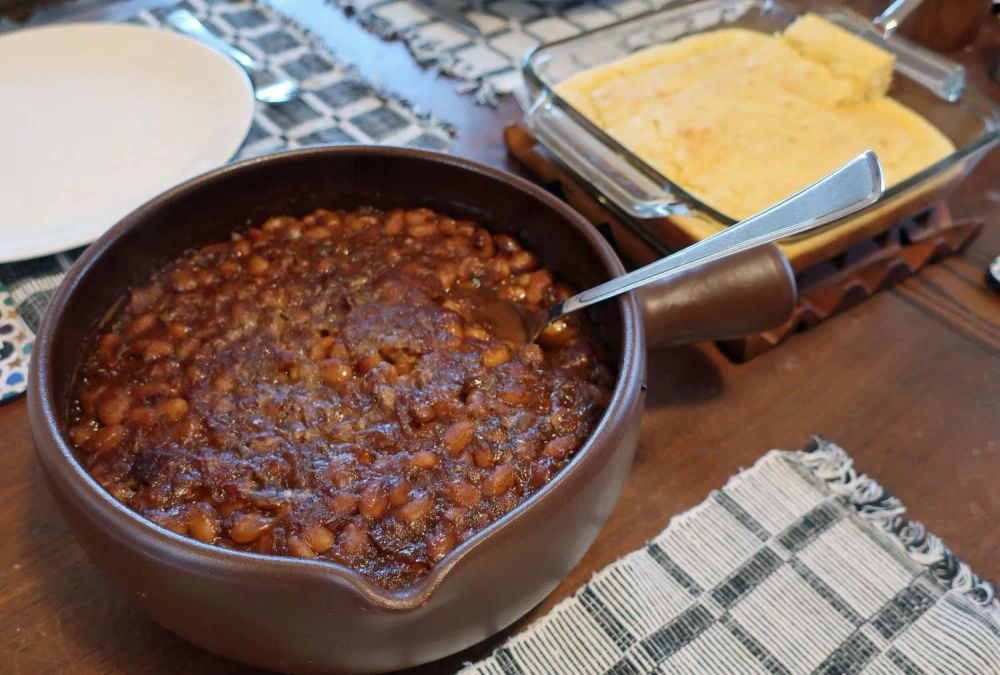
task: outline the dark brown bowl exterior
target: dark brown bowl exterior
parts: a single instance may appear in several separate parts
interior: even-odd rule
[[[581,558],[608,517],[626,477],[637,442],[645,365],[645,346],[637,302],[629,296],[598,309],[597,319],[617,358],[618,380],[612,402],[591,438],[572,461],[548,486],[514,511],[451,553],[418,585],[399,593],[375,587],[350,570],[330,563],[229,551],[174,534],[129,511],[98,486],[75,461],[66,437],[70,389],[81,357],[102,317],[131,284],[147,279],[155,269],[188,247],[225,239],[230,231],[278,213],[303,214],[317,207],[424,205],[475,219],[490,229],[516,234],[561,276],[583,288],[622,273],[622,266],[608,245],[583,218],[544,191],[514,176],[452,157],[413,150],[361,147],[305,149],[231,165],[170,190],[132,213],[88,249],[67,276],[53,300],[35,344],[28,397],[30,424],[44,474],[76,537],[94,561],[138,604],[169,630],[215,653],[252,665],[291,672],[382,671],[415,665],[454,653],[501,630],[542,600]]]

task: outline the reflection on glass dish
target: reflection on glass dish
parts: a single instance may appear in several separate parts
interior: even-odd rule
[[[692,240],[703,239],[734,221],[741,211],[713,201],[684,177],[700,162],[719,172],[713,162],[722,156],[723,147],[706,138],[705,146],[689,143],[678,174],[631,150],[630,144],[594,123],[579,100],[561,95],[582,73],[608,66],[653,46],[650,54],[690,36],[701,36],[727,28],[756,33],[745,42],[772,43],[770,36],[787,29],[801,15],[780,3],[760,0],[703,0],[655,12],[538,48],[527,56],[522,67],[530,101],[525,117],[526,125],[557,160],[628,225],[639,230],[647,240],[657,237],[655,221],[666,217]],[[878,204],[821,230],[780,245],[797,270],[819,260],[813,252],[822,249],[826,258],[833,247],[841,250],[880,233],[899,220],[921,212],[943,197],[1000,138],[1000,109],[984,95],[968,87],[953,101],[934,93],[942,88],[925,86],[941,73],[955,73],[954,65],[896,36],[887,39],[864,18],[844,8],[822,8],[814,10],[819,17],[881,47],[869,53],[890,52],[896,57],[886,99],[876,105],[903,119],[924,121],[925,138],[933,139],[934,151],[915,160],[908,171],[889,172],[890,187]],[[741,114],[737,109],[763,97],[757,92],[746,93],[754,86],[766,87],[760,73],[720,99],[720,108],[700,111],[721,120]],[[839,96],[845,101],[884,88],[876,58],[865,86],[818,87],[816,94],[825,105]],[[770,150],[747,164],[754,179],[775,174],[777,165],[790,160],[769,138]],[[802,50],[816,50],[816,40],[807,35],[800,40]],[[746,144],[730,149],[731,154],[752,152]],[[840,142],[832,139],[820,147],[826,153]],[[851,136],[843,145],[873,141]],[[638,118],[633,107],[627,114]]]

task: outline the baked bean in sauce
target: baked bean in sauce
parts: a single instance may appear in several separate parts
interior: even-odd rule
[[[480,285],[534,309],[544,309],[573,293],[514,238],[424,208],[386,211],[362,207],[351,212],[319,210],[302,218],[275,216],[224,241],[186,252],[131,294],[96,337],[79,373],[70,436],[84,468],[119,501],[165,528],[225,548],[340,562],[388,589],[411,586],[452,549],[511,510],[545,485],[583,444],[607,405],[614,379],[586,316],[571,316],[548,328],[536,344],[512,345],[497,338],[488,326],[471,322],[469,309]]]

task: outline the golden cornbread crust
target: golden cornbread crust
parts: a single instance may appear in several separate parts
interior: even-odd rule
[[[692,195],[734,219],[747,217],[799,190],[870,147],[880,156],[888,185],[899,183],[954,151],[952,142],[921,116],[886,95],[892,78],[895,56],[811,13],[800,18],[782,33],[774,36],[738,28],[720,29],[637,52],[624,59],[576,74],[558,86],[557,92],[601,128]]]

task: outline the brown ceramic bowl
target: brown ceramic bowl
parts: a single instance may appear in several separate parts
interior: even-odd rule
[[[57,291],[36,341],[29,390],[29,419],[45,476],[73,532],[95,563],[160,624],[201,647],[243,663],[284,671],[309,672],[389,670],[419,664],[456,652],[506,627],[544,598],[583,556],[607,518],[626,478],[636,445],[643,402],[645,347],[639,301],[629,295],[605,304],[595,315],[617,360],[617,384],[611,403],[592,436],[575,457],[545,488],[496,523],[455,549],[413,588],[388,592],[338,564],[226,550],[169,532],[124,507],[93,481],[74,459],[66,433],[71,386],[81,357],[101,320],[126,290],[188,247],[225,239],[230,231],[278,213],[303,214],[317,207],[424,205],[476,220],[492,230],[512,233],[542,256],[547,266],[582,288],[622,273],[623,267],[608,244],[582,217],[544,191],[516,177],[452,157],[413,150],[357,147],[327,147],[300,150],[227,166],[163,193],[125,218],[86,251]],[[706,334],[706,297],[761,276],[759,262],[735,267],[728,284],[695,282],[688,301],[659,294],[653,304],[688,314],[688,325],[666,329],[688,337]],[[792,308],[788,294],[762,302],[763,316],[718,321],[724,334],[779,321]],[[787,267],[768,254],[763,267],[787,282]]]

